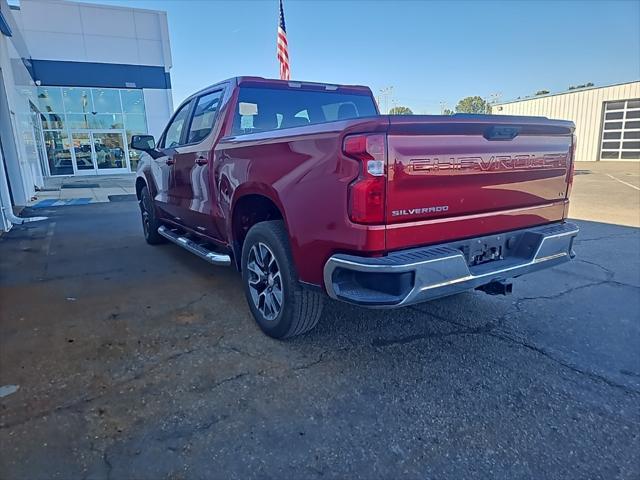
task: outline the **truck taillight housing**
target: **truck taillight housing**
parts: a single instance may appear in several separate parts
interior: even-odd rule
[[[566,194],[566,198],[569,198],[571,192],[575,170],[575,162],[576,150],[577,146],[576,143],[577,139],[575,133],[572,137],[569,158],[569,164],[567,170],[566,182],[567,186]]]
[[[377,224],[384,223],[385,216],[386,170],[387,169],[385,134],[358,134],[346,137],[343,144],[343,152],[347,157],[357,160],[361,163],[359,177],[349,186],[349,215],[352,222],[364,224]]]

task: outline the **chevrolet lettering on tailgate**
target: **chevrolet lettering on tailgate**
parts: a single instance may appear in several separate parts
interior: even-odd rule
[[[482,172],[493,171],[507,171],[533,169],[556,168],[565,168],[567,163],[567,154],[559,153],[552,154],[529,154],[489,156],[467,156],[443,158],[436,157],[411,159],[410,164],[411,170],[416,171],[432,173],[440,171],[463,171],[467,172],[472,171]]]

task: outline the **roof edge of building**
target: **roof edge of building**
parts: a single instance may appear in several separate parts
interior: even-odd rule
[[[104,3],[92,3],[80,0],[35,0],[38,1],[52,3],[57,3],[73,5],[78,5],[82,7],[99,8],[107,8],[117,10],[129,10],[136,11],[144,13],[151,13],[165,15],[166,17],[167,13],[166,10],[161,10],[127,6],[114,4]]]
[[[501,106],[509,104],[541,99],[556,96],[570,94],[604,88],[608,88],[623,85],[636,83],[640,83],[640,79],[635,80],[611,84],[599,86],[588,87],[582,88],[578,88],[561,92],[545,94],[546,95],[540,95],[517,99],[499,103],[491,104],[493,106]]]

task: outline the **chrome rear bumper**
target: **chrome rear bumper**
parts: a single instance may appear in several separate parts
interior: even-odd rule
[[[574,224],[564,222],[438,245],[394,252],[384,257],[366,257],[344,254],[336,254],[329,258],[324,268],[324,283],[330,297],[359,305],[383,308],[399,307],[450,295],[485,285],[495,281],[502,281],[566,262],[573,258],[572,244],[580,229]],[[469,252],[484,246],[496,246],[496,259],[475,265]]]

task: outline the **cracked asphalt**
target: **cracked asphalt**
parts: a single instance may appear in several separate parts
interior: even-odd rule
[[[0,398],[0,479],[39,479],[380,478],[552,478],[591,479],[640,478],[640,199],[638,191],[607,176],[640,186],[637,165],[584,165],[575,182],[573,212],[581,228],[575,262],[515,280],[513,296],[496,298],[476,291],[396,311],[371,311],[327,301],[319,326],[308,335],[282,343],[264,336],[251,319],[237,272],[210,266],[173,245],[145,245],[135,202],[119,202],[41,210],[50,220],[18,227],[0,238],[0,385],[17,385],[19,390]]]

